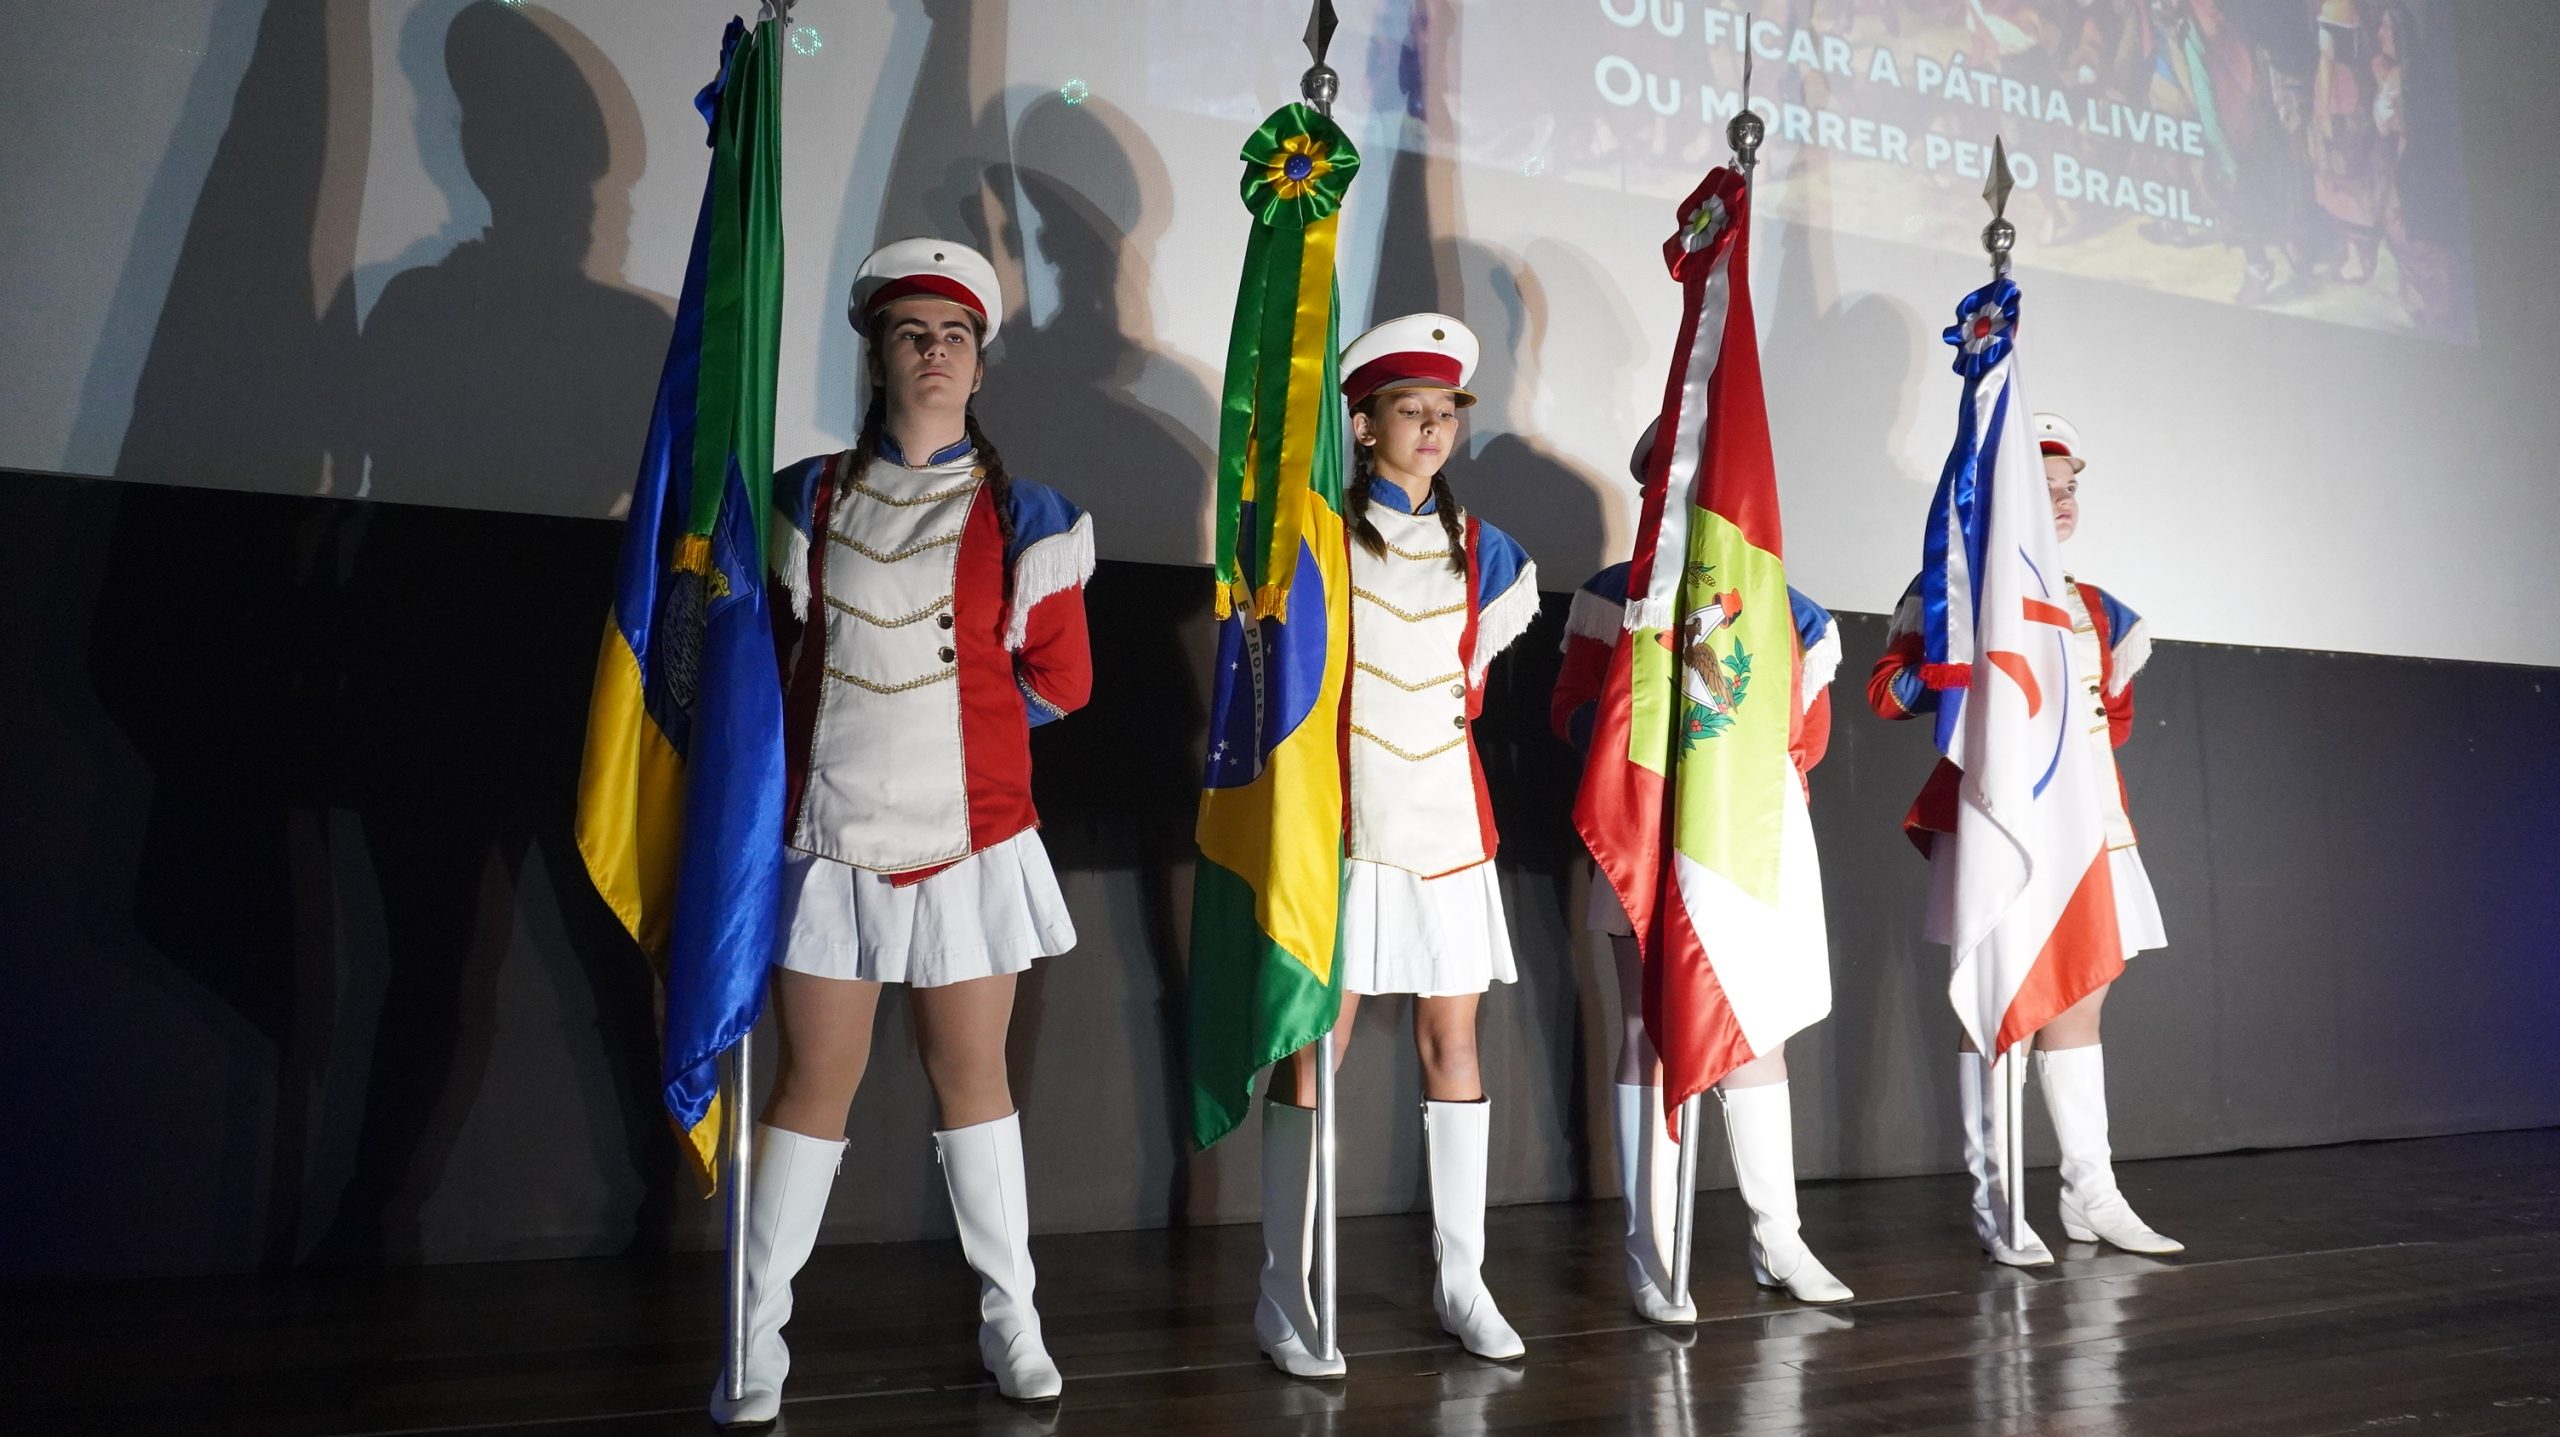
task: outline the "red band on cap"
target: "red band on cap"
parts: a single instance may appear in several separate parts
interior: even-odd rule
[[[874,292],[866,305],[866,313],[876,312],[885,306],[900,299],[921,296],[943,299],[960,305],[985,320],[986,312],[978,297],[958,281],[936,274],[919,274],[904,277],[885,283]]]
[[[2040,440],[2040,452],[2044,455],[2070,458],[2077,457],[2067,445],[2061,441],[2052,439]]]
[[[1402,381],[1423,381],[1435,387],[1462,388],[1462,368],[1454,356],[1428,351],[1405,351],[1385,354],[1362,365],[1343,379],[1342,388],[1347,402],[1355,405],[1386,384]]]

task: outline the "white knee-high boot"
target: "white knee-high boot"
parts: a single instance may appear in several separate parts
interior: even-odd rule
[[[1854,1294],[1825,1268],[1801,1238],[1793,1159],[1791,1099],[1788,1082],[1717,1090],[1724,1112],[1736,1183],[1752,1217],[1751,1259],[1755,1278],[1762,1286],[1783,1288],[1802,1302],[1833,1303],[1850,1300]]]
[[[2047,1107],[2055,1127],[2061,1152],[2061,1218],[2068,1238],[2082,1242],[2102,1240],[2125,1251],[2163,1255],[2184,1251],[2184,1245],[2149,1228],[2121,1195],[2112,1167],[2102,1047],[2091,1045],[2035,1053]]]
[[[1442,1326],[1473,1354],[1493,1360],[1511,1360],[1524,1354],[1526,1345],[1502,1317],[1481,1276],[1489,1144],[1489,1099],[1472,1102],[1425,1101],[1427,1161],[1434,1214],[1437,1269],[1433,1303]]]
[[[1673,1300],[1669,1248],[1678,1197],[1678,1150],[1666,1131],[1660,1089],[1652,1085],[1615,1084],[1613,1102],[1618,1169],[1626,1211],[1626,1275],[1635,1310],[1648,1321],[1672,1325],[1695,1324],[1696,1312],[1693,1302]]]
[[[1263,1136],[1262,1225],[1266,1252],[1253,1316],[1258,1346],[1283,1372],[1300,1377],[1341,1377],[1348,1367],[1338,1352],[1329,1359],[1315,1356],[1316,1327],[1308,1286],[1312,1241],[1316,1114],[1313,1110],[1268,1100],[1262,1108]]]
[[[743,1394],[737,1401],[728,1400],[727,1359],[710,1398],[710,1416],[722,1425],[768,1422],[779,1416],[781,1389],[789,1367],[789,1353],[780,1333],[793,1308],[791,1282],[812,1251],[845,1144],[757,1124],[746,1241],[747,1336]]]
[[[1004,1396],[1020,1401],[1057,1398],[1063,1380],[1044,1347],[1040,1319],[1033,1303],[1035,1275],[1027,1244],[1029,1223],[1018,1113],[1010,1113],[1000,1119],[934,1134],[964,1253],[982,1280],[980,1347],[982,1360]]]
[[[1994,1261],[2013,1266],[2039,1266],[2053,1263],[2053,1254],[2032,1230],[2021,1223],[2014,1246],[2005,1239],[2009,1181],[2023,1181],[2023,1174],[2006,1174],[2004,1132],[1996,1130],[1992,1085],[1998,1080],[1991,1061],[1976,1053],[1959,1053],[1959,1089],[1965,1159],[1972,1176],[1972,1218],[1978,1240]]]

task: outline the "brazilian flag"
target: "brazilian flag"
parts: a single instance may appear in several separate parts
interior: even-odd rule
[[[720,1057],[756,1024],[774,943],[785,802],[780,686],[763,586],[784,260],[780,207],[780,23],[766,18],[751,29],[734,17],[723,34],[719,75],[695,101],[710,127],[711,167],[627,526],[591,701],[580,785],[576,838],[592,880],[652,962],[663,989],[662,1097],[708,1188],[717,1188]]]
[[[1339,206],[1359,160],[1348,138],[1318,110],[1295,103],[1275,112],[1245,144],[1242,194],[1252,222],[1225,372],[1216,519],[1216,615],[1221,622],[1198,840],[1190,966],[1189,1041],[1194,1138],[1204,1149],[1243,1121],[1256,1072],[1329,1032],[1339,1015],[1337,959],[1346,789],[1339,742],[1349,643],[1349,572],[1343,513],[1343,407],[1338,396],[1338,299],[1334,271]]]

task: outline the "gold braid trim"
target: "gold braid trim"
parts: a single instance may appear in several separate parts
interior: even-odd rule
[[[1384,544],[1388,551],[1396,556],[1410,560],[1435,560],[1453,557],[1454,550],[1446,549],[1432,551],[1417,551],[1407,550],[1388,541]]]
[[[1421,753],[1415,753],[1404,749],[1362,726],[1355,724],[1350,731],[1355,735],[1370,740],[1397,757],[1408,762],[1422,762],[1458,747],[1467,741],[1465,732],[1443,744]]]
[[[896,507],[917,507],[963,496],[971,493],[980,486],[981,480],[974,474],[968,482],[950,489],[925,494],[911,498],[900,498],[871,487],[861,479],[854,480],[847,486],[854,492]]]
[[[830,607],[877,627],[887,629],[905,627],[921,621],[949,606],[953,600],[948,595],[910,614],[893,618],[886,618],[874,614],[829,595],[825,600]]]
[[[829,666],[825,671],[828,676],[877,694],[890,695],[914,690],[956,678],[956,667],[939,671],[900,683],[884,685]]]
[[[1354,598],[1366,600],[1404,622],[1416,623],[1463,612],[1466,608],[1465,601],[1415,613],[1403,610],[1372,591],[1354,586]]]
[[[828,537],[831,542],[840,544],[875,562],[888,563],[901,561],[940,547],[945,547],[961,543],[963,532],[956,532],[943,536],[919,540],[893,552],[883,552],[872,549],[858,541],[830,529]]]
[[[1359,670],[1375,676],[1406,692],[1417,693],[1462,679],[1464,671],[1458,671],[1415,682],[1408,682],[1385,670],[1365,661],[1357,661],[1356,666]]]

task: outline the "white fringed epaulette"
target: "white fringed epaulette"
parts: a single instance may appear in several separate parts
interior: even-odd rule
[[[2110,696],[2122,693],[2151,656],[2152,644],[2145,621],[2138,619],[2125,633],[2114,638],[2110,677],[2107,690]]]
[[[1042,600],[1089,582],[1096,563],[1090,515],[1080,513],[1069,530],[1034,542],[1014,558],[1011,575],[1011,601],[1003,642],[1008,651],[1019,652],[1027,640],[1028,615]]]
[[[1469,666],[1468,681],[1471,687],[1481,684],[1493,658],[1514,642],[1536,616],[1540,606],[1536,568],[1534,560],[1525,563],[1510,586],[1478,612],[1474,650]]]
[[[1559,650],[1569,649],[1572,640],[1577,637],[1592,639],[1613,648],[1624,626],[1625,604],[1586,588],[1576,590],[1571,601]]]
[[[788,595],[793,618],[803,624],[807,621],[811,599],[809,574],[811,543],[809,535],[778,510],[771,516],[768,546],[768,566],[771,574]]]
[[[1836,676],[1842,655],[1839,625],[1835,617],[1818,641],[1804,652],[1800,678],[1801,704],[1807,709]]]

